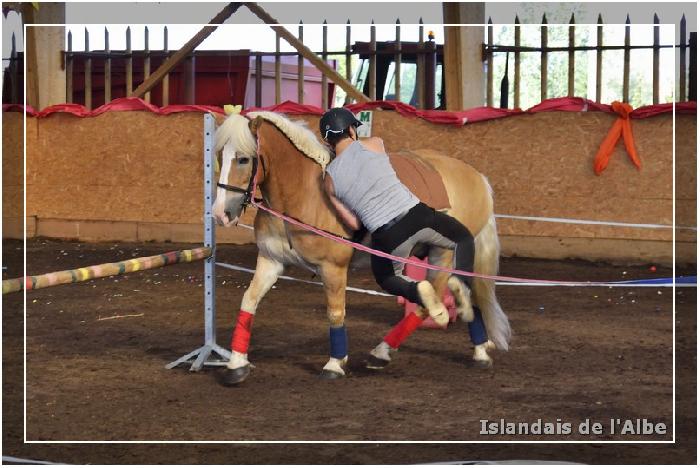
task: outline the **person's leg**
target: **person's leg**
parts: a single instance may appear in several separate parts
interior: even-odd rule
[[[455,243],[454,268],[458,270],[473,272],[475,253],[474,237],[468,229],[454,218],[444,213],[436,211],[432,227],[439,233]],[[477,349],[487,344],[488,337],[481,311],[476,307],[472,307],[471,300],[471,291],[473,284],[473,277],[455,276],[448,281],[451,290],[459,295],[455,297],[458,308],[467,309],[474,309],[469,311],[463,310],[459,315],[467,322],[471,341]],[[469,291],[460,291],[459,285],[454,283],[454,278],[459,278],[461,282],[469,287]]]
[[[474,238],[468,228],[451,216],[445,213],[435,211],[431,226],[434,230],[454,243],[454,268],[463,271],[473,272],[474,268],[475,248]],[[473,282],[472,277],[461,276],[460,278],[471,290]]]
[[[426,309],[438,325],[446,326],[449,320],[449,316],[446,308],[436,293],[431,283],[427,281],[416,282],[402,274],[404,264],[399,262],[393,262],[382,257],[372,256],[372,270],[379,285],[386,291],[406,299]],[[421,238],[423,217],[417,209],[417,213],[409,212],[407,222],[402,225],[397,225],[397,229],[391,229],[385,233],[381,233],[372,237],[372,248],[388,253],[401,258],[407,258],[416,244]]]
[[[391,260],[373,255],[371,258],[371,266],[373,274],[378,285],[388,293],[405,298],[411,302],[422,305],[422,302],[417,289],[417,282],[408,280],[402,276],[396,275],[393,263]],[[372,248],[382,251],[384,251],[378,243],[372,242]]]

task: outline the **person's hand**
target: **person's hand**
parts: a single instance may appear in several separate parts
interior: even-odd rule
[[[367,229],[363,226],[361,226],[359,230],[354,231],[351,241],[355,243],[361,243],[367,233]]]

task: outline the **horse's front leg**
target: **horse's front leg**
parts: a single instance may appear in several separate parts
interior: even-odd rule
[[[257,258],[256,270],[253,278],[243,297],[235,328],[233,333],[231,345],[232,351],[223,380],[224,385],[235,385],[244,381],[250,373],[250,364],[247,357],[253,319],[259,302],[275,283],[283,270],[283,264],[277,261],[259,254]]]
[[[330,324],[329,336],[330,340],[330,358],[321,372],[320,377],[326,379],[337,379],[345,376],[345,367],[348,357],[348,346],[346,328],[344,324],[345,312],[345,297],[347,281],[347,265],[341,266],[330,263],[321,264],[320,271],[324,286],[327,303],[327,314]]]

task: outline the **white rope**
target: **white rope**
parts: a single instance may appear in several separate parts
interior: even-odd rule
[[[350,287],[346,287],[346,290],[371,295],[389,297],[394,297],[393,295],[379,291]],[[244,267],[220,262],[216,262],[216,265],[225,268],[238,271],[247,272],[252,274],[256,273],[254,269]],[[322,282],[300,279],[284,275],[280,275],[278,278],[290,281],[323,286]]]
[[[64,463],[59,463],[29,459],[19,458],[11,456],[2,456],[2,460],[3,462],[19,464],[25,464],[29,465],[34,464],[45,465],[62,464]]]
[[[602,221],[564,218],[525,216],[495,214],[496,218],[512,219],[536,221],[555,223],[592,225],[601,225],[621,227],[641,228],[650,229],[673,229],[674,226],[663,224],[649,224],[631,223],[607,221]],[[675,226],[675,229],[698,231],[696,227],[686,226]]]
[[[664,288],[673,287],[673,284],[638,284],[626,282],[613,282],[597,283],[588,285],[584,284],[579,284],[575,285],[555,283],[548,284],[534,283],[523,283],[495,282],[500,286],[519,286],[566,287],[577,287],[581,286],[590,287],[605,287],[612,288],[616,287],[629,288]],[[370,295],[388,297],[394,297],[393,295],[379,291],[350,287],[346,287],[346,290]],[[221,262],[216,262],[217,266],[237,271],[246,272],[254,274],[255,270],[250,268]],[[278,278],[290,281],[323,286],[322,282],[300,279],[284,275],[282,275]],[[675,287],[691,287],[695,288],[697,284],[676,284]]]
[[[674,229],[673,225],[657,224],[631,223],[607,221],[602,221],[579,219],[564,218],[544,217],[509,215],[496,214],[495,218],[535,221],[554,223],[586,225],[599,225],[648,229]],[[697,231],[697,227],[687,226],[675,226],[676,229],[683,230]],[[253,231],[255,227],[239,223],[238,226]]]

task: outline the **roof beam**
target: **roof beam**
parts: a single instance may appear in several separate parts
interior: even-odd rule
[[[180,63],[200,44],[217,29],[217,26],[205,26],[180,49],[163,62],[159,68],[154,72],[135,90],[129,95],[133,97],[143,97],[145,93],[151,90],[171,71]],[[230,3],[208,23],[215,25],[221,24],[239,9],[242,3],[238,2]]]
[[[285,28],[279,24],[277,20],[271,16],[261,7],[257,3],[251,2],[246,2],[245,6],[260,19],[267,24],[297,50],[300,54],[314,65],[325,75],[340,87],[352,98],[359,102],[367,102],[371,99],[359,91],[347,80],[343,77],[307,47]]]

